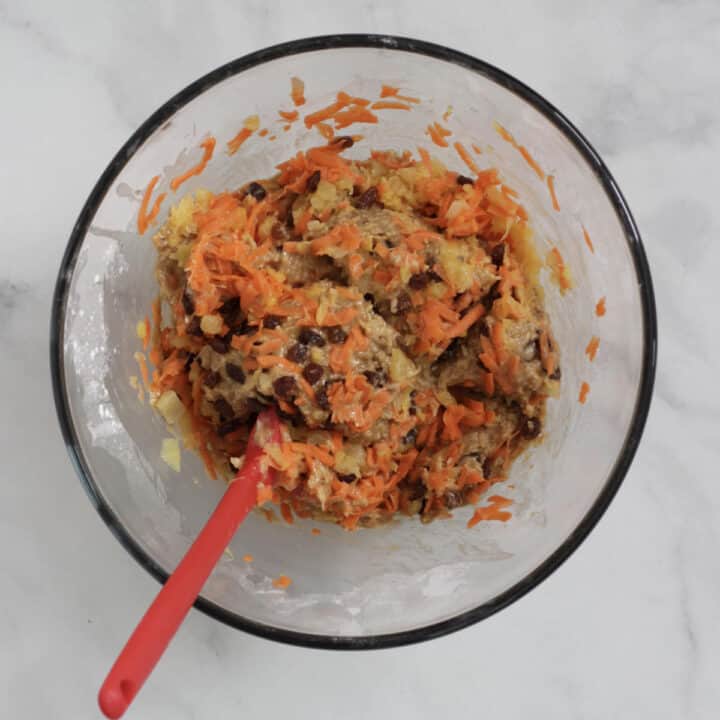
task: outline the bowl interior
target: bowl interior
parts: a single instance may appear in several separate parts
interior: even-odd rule
[[[641,387],[647,379],[646,298],[636,268],[638,248],[631,248],[627,223],[597,170],[561,126],[488,69],[390,46],[329,48],[273,57],[242,71],[225,70],[185,95],[194,98],[166,107],[152,118],[112,167],[88,213],[89,226],[79,226],[75,252],[69,256],[60,333],[60,378],[79,462],[90,491],[124,541],[156,574],[171,571],[193,540],[223,491],[223,484],[209,480],[195,456],[184,451],[180,475],[160,461],[161,440],[169,435],[161,419],[139,400],[128,378],[139,373],[134,356],[141,348],[134,327],[147,313],[155,293],[151,231],[139,237],[135,223],[143,190],[152,176],[161,175],[157,191],[169,192],[155,228],[181,193],[202,187],[217,191],[272,174],[276,163],[323,140],[299,121],[285,132],[276,111],[293,109],[289,96],[290,76],[299,76],[307,83],[305,113],[329,104],[339,90],[375,100],[384,82],[423,100],[410,112],[382,110],[379,124],[351,127],[365,137],[348,154],[362,158],[373,148],[411,149],[423,145],[454,169],[465,170],[454,149],[433,146],[424,130],[437,119],[453,130],[451,140],[480,146],[477,165],[498,167],[529,212],[540,256],[557,245],[575,277],[575,288],[563,296],[544,271],[546,303],[562,353],[562,392],[549,403],[545,442],[517,461],[501,493],[514,498],[513,519],[507,523],[487,522],[466,530],[471,508],[459,509],[452,520],[425,525],[406,519],[382,528],[351,533],[324,524],[318,537],[309,532],[318,523],[270,524],[260,515],[247,519],[203,591],[206,606],[232,623],[291,640],[295,632],[332,638],[335,643],[389,634],[413,640],[429,626],[483,616],[525,590],[544,574],[542,566],[570,551],[603,510],[621,478],[643,423],[635,414]],[[514,147],[500,138],[493,125],[497,120],[528,148],[544,171],[553,174],[561,211],[553,210],[548,189]],[[199,161],[199,143],[210,133],[218,139],[215,155],[203,174],[187,182],[176,196],[168,189],[169,179]],[[225,144],[254,113],[271,134],[251,137],[233,157],[225,153]],[[591,364],[583,351],[593,334],[601,339],[597,359]],[[287,574],[294,582],[285,592],[272,587],[272,578]],[[586,405],[578,404],[578,391],[583,380],[592,386]],[[594,304],[606,295],[607,315],[597,318]],[[593,239],[594,254],[584,242],[583,225]]]

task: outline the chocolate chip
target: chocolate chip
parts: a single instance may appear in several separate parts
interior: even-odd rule
[[[346,483],[350,483],[354,482],[357,478],[356,474],[351,473],[347,474],[337,473],[337,477],[340,482]]]
[[[192,297],[187,288],[183,291],[182,298],[181,298],[184,311],[187,316],[192,316],[194,313],[194,307],[195,309],[194,301]]]
[[[356,199],[354,204],[357,209],[368,209],[374,204],[378,202],[378,190],[376,186],[371,186]]]
[[[286,357],[293,362],[298,363],[303,363],[307,358],[310,352],[306,344],[296,343],[287,350]]]
[[[228,341],[226,337],[212,336],[207,339],[208,345],[216,352],[219,354],[226,354],[229,349],[229,345]]]
[[[367,380],[372,386],[377,387],[381,387],[385,384],[386,380],[385,374],[383,372],[373,371],[364,371],[363,374]]]
[[[225,398],[221,397],[213,401],[213,406],[220,416],[222,422],[232,419],[234,415],[234,411],[232,407],[228,401]]]
[[[186,326],[186,330],[187,334],[192,336],[201,337],[203,334],[200,324],[200,319],[196,316],[192,316]]]
[[[462,175],[459,174],[456,179],[457,184],[461,186],[466,185],[470,185],[474,184],[474,181],[469,177]]]
[[[246,376],[243,370],[240,366],[233,363],[227,362],[225,365],[225,371],[229,378],[239,383],[245,383]]]
[[[321,179],[321,174],[319,170],[317,170],[308,177],[306,184],[306,192],[310,193],[314,193],[318,186]]]
[[[323,347],[327,344],[325,338],[318,332],[309,328],[304,328],[299,332],[298,341],[303,344],[313,347]]]
[[[344,343],[348,336],[346,332],[338,325],[326,327],[325,332],[329,342],[333,344],[337,344]]]
[[[203,382],[205,386],[209,388],[213,388],[217,386],[221,380],[221,376],[219,372],[212,371],[208,371],[204,378]]]
[[[276,379],[273,383],[273,388],[276,395],[280,398],[286,400],[291,400],[297,395],[297,384],[295,378],[288,376],[283,376]]]
[[[257,201],[261,201],[266,197],[267,193],[263,186],[256,182],[251,182],[247,189],[247,193],[254,197]]]
[[[310,362],[304,369],[302,374],[305,379],[311,385],[316,384],[322,377],[324,373],[323,367],[316,363]]]
[[[322,409],[327,410],[330,406],[328,397],[325,387],[315,390],[315,399],[318,406]]]
[[[420,290],[425,288],[429,284],[430,280],[429,274],[426,272],[421,272],[416,274],[411,277],[408,283],[411,289],[416,290]]]
[[[520,421],[519,426],[519,430],[522,436],[529,439],[533,439],[539,436],[541,432],[541,423],[539,419],[529,417],[522,415]]]
[[[503,264],[505,253],[505,247],[506,247],[504,243],[499,243],[493,247],[490,253],[490,257],[493,264],[499,267]]]
[[[280,316],[270,314],[265,316],[263,320],[263,324],[264,328],[269,329],[274,329],[281,325],[284,319]]]
[[[350,136],[336,136],[330,143],[331,146],[339,146],[343,149],[348,149],[354,145],[354,139]]]
[[[217,427],[217,433],[221,438],[241,428],[246,422],[243,418],[235,418],[227,421],[223,422]]]
[[[461,493],[451,490],[445,493],[443,497],[444,503],[447,509],[455,509],[463,504],[463,499]]]
[[[408,312],[412,307],[412,302],[410,297],[408,293],[404,292],[399,293],[396,299],[396,307],[395,314],[404,314]]]
[[[417,439],[418,431],[416,427],[413,427],[403,438],[403,443],[410,445],[415,445],[416,439]]]

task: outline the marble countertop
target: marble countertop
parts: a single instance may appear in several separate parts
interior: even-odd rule
[[[563,110],[599,149],[626,195],[644,238],[656,286],[660,331],[660,356],[655,398],[643,441],[623,488],[596,529],[573,557],[529,596],[489,620],[457,634],[411,648],[346,655],[287,647],[241,634],[194,611],[127,717],[188,719],[241,717],[346,718],[385,717],[390,708],[394,718],[464,717],[581,719],[712,718],[720,717],[720,470],[720,385],[714,376],[720,354],[718,279],[720,268],[720,74],[717,68],[720,27],[720,3],[643,0],[606,4],[569,0],[493,3],[441,2],[305,2],[301,4],[257,2],[129,3],[85,2],[69,5],[45,1],[0,4],[1,131],[0,357],[3,478],[0,493],[0,694],[6,718],[97,718],[95,695],[110,661],[158,587],[110,534],[89,504],[69,462],[56,424],[48,366],[49,309],[53,284],[70,229],[92,185],[118,147],[159,104],[190,81],[226,61],[269,44],[312,34],[364,31],[408,35],[446,44],[488,60],[525,81]],[[322,703],[310,696],[320,682]]]

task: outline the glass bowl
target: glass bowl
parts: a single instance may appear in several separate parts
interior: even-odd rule
[[[198,163],[201,140],[211,133],[219,142],[208,169],[185,184],[183,192],[203,187],[218,191],[273,173],[276,163],[322,140],[299,121],[284,132],[276,111],[290,108],[290,78],[297,75],[306,82],[304,113],[330,104],[338,91],[377,99],[383,82],[422,99],[412,112],[384,111],[379,125],[353,125],[365,138],[348,152],[359,158],[374,148],[412,149],[422,144],[454,169],[464,170],[451,142],[475,143],[483,152],[473,156],[480,167],[497,166],[528,210],[541,257],[555,244],[571,269],[577,286],[563,296],[543,273],[547,308],[561,349],[563,378],[560,397],[549,402],[545,441],[517,460],[502,493],[514,499],[513,519],[465,528],[473,508],[458,509],[452,519],[423,525],[415,518],[352,533],[324,524],[320,536],[309,532],[317,523],[298,519],[291,527],[254,514],[241,527],[195,606],[231,626],[265,637],[296,644],[330,648],[378,648],[425,640],[465,627],[512,603],[544,579],[577,548],[604,512],[626,474],[638,444],[650,405],[656,356],[656,320],[650,274],[636,226],[615,181],[591,146],[562,114],[525,85],[484,62],[440,46],[405,38],[355,35],[305,39],[262,50],[225,65],[188,86],[154,113],[118,152],[93,189],[72,232],[56,285],[51,332],[51,361],[57,411],[69,452],[82,482],[99,513],[127,550],[160,581],[177,565],[224,490],[222,482],[208,480],[196,456],[185,451],[180,475],[160,460],[161,441],[168,433],[161,418],[140,401],[128,378],[138,373],[134,355],[141,348],[135,329],[156,294],[152,232],[139,236],[135,223],[143,192],[152,176],[161,175],[156,192],[169,192],[169,179]],[[254,113],[276,138],[253,136],[231,157],[224,145]],[[517,149],[523,143],[554,181],[561,210],[554,210],[548,189]],[[438,119],[454,132],[447,151],[431,144],[424,129]],[[584,349],[594,334],[602,341],[596,361],[590,364]],[[292,586],[280,591],[271,581],[282,573],[292,577]],[[499,137],[496,121],[516,137],[515,145]],[[162,224],[173,201],[171,192],[154,225]],[[584,405],[577,400],[583,381],[592,388]],[[596,316],[596,302],[606,296],[606,316]],[[592,238],[594,254],[584,240],[583,226]]]

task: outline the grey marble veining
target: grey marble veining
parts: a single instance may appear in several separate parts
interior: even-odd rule
[[[68,461],[55,420],[47,361],[49,310],[52,287],[69,231],[94,181],[130,132],[169,96],[215,66],[263,46],[296,37],[333,32],[382,32],[426,38],[478,56],[520,77],[564,111],[600,150],[627,197],[643,235],[655,281],[660,328],[660,354],[655,399],[642,445],[622,490],[591,537],[559,571],[522,601],[480,625],[429,644],[379,653],[338,655],[281,646],[233,632],[194,611],[128,717],[185,719],[247,717],[367,718],[373,717],[422,718],[478,716],[567,720],[718,718],[720,711],[720,387],[716,379],[720,352],[718,277],[720,270],[720,70],[720,5],[717,1],[596,3],[565,1],[492,3],[443,2],[341,3],[196,2],[141,4],[98,2],[44,2],[0,2],[0,193],[3,216],[0,247],[0,375],[2,379],[2,488],[0,492],[0,693],[7,718],[96,718],[95,694],[113,656],[157,588],[113,538],[89,505]]]

